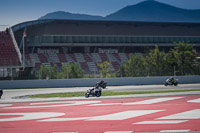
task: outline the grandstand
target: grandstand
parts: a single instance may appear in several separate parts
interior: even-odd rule
[[[113,72],[117,71],[122,64],[128,59],[130,53],[136,54],[142,56],[144,56],[150,49],[154,48],[155,44],[159,46],[160,49],[168,51],[175,46],[175,42],[183,41],[192,44],[196,51],[200,51],[200,23],[181,23],[147,22],[136,22],[114,21],[94,21],[72,20],[37,20],[33,21],[30,21],[18,24],[12,27],[16,41],[22,54],[23,49],[21,43],[24,32],[26,32],[25,45],[25,68],[31,68],[31,71],[35,71],[39,69],[42,64],[48,66],[56,64],[59,71],[62,65],[62,64],[70,62],[79,64],[86,74],[98,73],[99,67],[96,65],[101,62],[108,61],[110,62],[110,70]],[[20,65],[20,57],[18,60],[13,59],[18,62],[11,62]]]
[[[0,31],[0,77],[15,76],[17,76],[17,72],[20,67],[22,67],[21,64],[22,63],[21,58],[21,54],[20,52],[17,44],[13,34],[12,29],[8,28],[4,31]]]

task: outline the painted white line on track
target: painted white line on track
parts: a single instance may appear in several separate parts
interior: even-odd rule
[[[65,113],[61,113],[45,112],[39,112],[35,113],[37,112],[34,112],[30,113],[0,113],[0,116],[15,116],[11,118],[0,118],[0,122],[13,121],[29,120],[37,119],[41,119],[53,117],[56,117],[65,115]]]
[[[169,121],[170,120],[166,121],[145,121],[134,123],[132,124],[177,124],[182,123],[187,121],[189,120],[173,120]]]
[[[106,106],[109,105],[107,106],[112,105],[122,105],[122,103],[106,103],[102,104],[96,104],[86,105],[89,106]]]
[[[135,102],[125,103],[122,105],[129,105],[142,104],[151,104],[163,102],[167,101],[172,100],[183,98],[184,97],[166,97],[162,98],[156,98],[142,101]]]
[[[186,102],[196,103],[200,103],[200,98],[192,100],[190,100]]]
[[[0,104],[0,107],[3,107],[12,106],[12,104]]]
[[[135,102],[121,103],[108,103],[100,104],[96,104],[86,105],[89,106],[104,106],[109,105],[107,106],[114,105],[129,105],[144,104],[152,104],[156,103],[163,102],[167,101],[172,100],[183,98],[184,97],[166,97],[164,98],[156,98],[140,101]]]
[[[134,133],[134,131],[105,131],[107,132],[103,132],[106,133]]]
[[[164,110],[135,110],[133,111],[127,111],[121,112],[105,115],[99,116],[87,117],[83,117],[67,118],[53,118],[41,120],[38,121],[42,122],[57,121],[67,121],[82,120],[91,121],[106,120],[123,120],[135,117],[146,115],[153,113],[159,112]]]
[[[163,117],[159,118],[156,119],[200,119],[200,109],[194,109],[196,110],[192,110],[180,113],[176,114]]]
[[[89,104],[98,103],[102,101],[76,101],[70,102],[72,101],[69,102],[66,104],[50,105],[44,105],[42,106],[43,105],[39,106],[24,106],[10,107],[5,108],[8,109],[18,109],[21,108],[19,109],[24,108],[37,108],[52,107],[56,107],[71,106],[80,105]],[[48,102],[46,103],[48,104]]]
[[[78,132],[51,132],[54,133],[80,133]]]
[[[89,117],[77,117],[73,118],[53,118],[41,120],[38,121],[41,122],[50,122],[63,121],[70,121],[81,120],[85,120],[91,118]]]
[[[38,105],[51,104],[56,104],[69,103],[74,103],[74,101],[59,101],[55,102],[42,102],[30,103],[30,105]]]
[[[158,112],[162,111],[164,110],[135,110],[133,111],[126,111],[117,113],[111,114],[100,116],[93,117],[89,119],[89,121],[98,120],[123,120],[131,118],[145,115]]]
[[[159,132],[166,132],[164,133],[172,132],[175,133],[173,132],[177,133],[184,132],[189,132],[191,130],[162,130]]]

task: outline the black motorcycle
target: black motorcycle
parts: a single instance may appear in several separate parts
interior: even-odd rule
[[[172,79],[174,80],[167,79],[164,85],[166,86],[170,85],[173,86],[177,86],[178,84],[178,79]]]
[[[3,90],[0,90],[0,100],[3,94]]]
[[[85,97],[87,98],[91,96],[94,97],[100,97],[102,93],[102,89],[105,89],[107,84],[106,82],[102,81],[98,82],[97,81],[96,87],[93,88],[86,91],[88,92],[85,93]]]

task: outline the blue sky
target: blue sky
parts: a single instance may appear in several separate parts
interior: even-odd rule
[[[0,0],[0,25],[10,25],[10,26],[26,21],[35,20],[42,16],[43,16],[48,13],[58,11],[64,11],[74,13],[80,13],[85,14],[96,15],[105,16],[117,11],[122,8],[127,6],[136,4],[146,0]],[[200,0],[155,0],[160,2],[169,4],[177,7],[189,9],[200,9]]]

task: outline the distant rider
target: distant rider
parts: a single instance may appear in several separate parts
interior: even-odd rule
[[[102,80],[96,83],[96,87],[94,88],[100,88],[100,87],[104,88],[104,87],[106,83],[107,82],[105,82]]]
[[[177,81],[172,77],[169,79],[169,82],[174,83]]]
[[[3,90],[1,88],[0,93],[0,100],[3,94]]]

